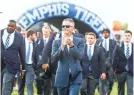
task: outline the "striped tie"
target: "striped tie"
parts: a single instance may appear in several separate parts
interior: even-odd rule
[[[26,61],[27,64],[29,61],[30,54],[31,48],[30,43],[32,42],[29,42],[28,47],[28,48],[25,59]]]
[[[129,45],[127,43],[126,50],[126,58],[128,59],[130,54],[129,53]]]
[[[10,33],[7,37],[5,44],[5,45],[6,50],[9,46],[9,42],[11,34]]]
[[[91,46],[89,46],[88,57],[88,58],[90,61],[92,56],[91,55]]]

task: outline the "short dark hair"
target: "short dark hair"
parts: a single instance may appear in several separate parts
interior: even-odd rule
[[[123,33],[130,33],[132,36],[132,32],[129,30],[127,30]]]
[[[21,32],[21,27],[17,26],[16,29],[18,32]]]
[[[105,31],[109,33],[110,35],[110,31],[107,27],[106,29],[103,29],[101,33],[103,33]]]
[[[29,37],[31,35],[36,34],[36,31],[31,29],[27,31],[27,37]]]
[[[16,24],[16,21],[14,20],[10,20],[8,21]]]

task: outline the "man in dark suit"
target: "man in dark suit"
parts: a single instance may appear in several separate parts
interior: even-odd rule
[[[25,82],[26,84],[28,95],[33,95],[34,91],[33,90],[33,85],[35,72],[37,65],[38,59],[39,61],[38,47],[36,43],[35,44],[34,40],[36,37],[36,32],[33,30],[28,30],[27,33],[27,37],[23,40],[25,44],[24,43],[25,49],[25,59],[26,63],[25,66],[26,70],[25,75],[22,79],[18,81],[18,85],[19,89],[18,91],[19,95],[24,95],[24,94]]]
[[[84,55],[82,60],[82,64],[80,65],[82,65],[83,73],[83,80],[81,88],[81,94],[84,95],[94,95],[95,91],[96,88],[99,83],[99,79],[104,80],[106,79],[105,66],[105,61],[103,49],[99,46],[98,46],[95,44],[96,40],[96,34],[92,32],[90,32],[86,35],[86,39],[87,43],[85,45],[84,51]],[[104,93],[100,93],[100,95],[105,95]]]
[[[12,20],[10,20],[7,28],[1,31],[1,42],[2,40],[1,45],[1,69],[2,75],[1,80],[2,80],[1,84],[2,82],[2,95],[11,95],[12,90],[15,76],[17,72],[20,72],[20,63],[22,66],[22,70],[26,70],[25,69],[25,62],[24,45],[23,38],[21,34],[19,32],[15,31],[16,27],[16,21]],[[21,73],[22,77],[24,76],[24,72],[22,71]]]
[[[74,76],[78,75],[77,76],[73,81],[69,88],[69,95],[78,95],[79,89],[80,89],[80,85],[82,81],[82,72],[81,74],[82,69],[80,65],[80,61],[82,57],[83,54],[84,42],[81,38],[74,37],[72,33],[73,33],[74,26],[74,22],[73,19],[69,18],[67,18],[63,20],[62,25],[62,37],[54,41],[52,47],[52,59],[51,59],[53,62],[58,61],[58,65],[56,73],[55,84],[56,88],[57,86],[58,95],[66,95],[67,92],[65,88],[63,91],[63,89],[67,84],[68,86],[69,80],[69,75],[73,76],[71,78],[71,80]]]
[[[112,39],[110,39],[110,30],[108,29],[104,29],[102,32],[102,38],[97,39],[96,44],[102,47],[103,49],[103,50],[105,57],[106,63],[105,61],[106,66],[107,80],[103,81],[100,81],[100,84],[103,86],[100,88],[107,88],[103,90],[105,91],[104,92],[109,94],[107,95],[110,95],[110,93],[112,90],[114,79],[114,74],[112,65],[113,53],[114,50],[116,45],[116,41]]]
[[[42,54],[44,54],[43,49],[46,48],[46,45],[52,42],[49,42],[50,37],[52,33],[52,29],[50,25],[51,24],[45,23],[44,22],[42,29],[43,38],[40,38],[38,42],[37,41],[39,48],[39,58],[40,58],[38,66],[39,66],[39,69],[37,69],[41,71],[39,72],[37,72],[36,76],[37,74],[36,82],[38,83],[36,84],[37,88],[37,94],[42,95],[42,94],[45,95],[50,95],[52,92],[52,86],[51,82],[52,82],[51,72],[49,71],[45,73],[44,70],[42,71],[40,70],[43,68],[40,68],[42,64],[42,60],[46,59],[46,55],[45,57],[44,55],[42,59]],[[43,75],[43,72],[44,72],[44,79],[43,76],[40,76],[41,72]],[[49,49],[50,48],[47,48],[48,50],[45,51],[49,51]],[[51,55],[51,52],[50,53]]]
[[[131,41],[132,36],[132,32],[128,30],[126,30],[124,34],[124,41],[121,45],[121,47],[119,46],[116,47],[114,55],[113,63],[113,67],[115,72],[117,76],[118,84],[118,95],[124,95],[125,93],[124,94],[125,85],[125,81],[127,81],[127,95],[133,95],[133,51],[134,45]]]

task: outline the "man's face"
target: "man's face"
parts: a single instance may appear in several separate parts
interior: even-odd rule
[[[47,38],[49,37],[52,31],[51,31],[50,27],[46,26],[43,26],[42,28],[42,32],[44,37]]]
[[[21,33],[23,37],[26,37],[26,30],[23,30],[19,33]]]
[[[102,35],[106,40],[109,36],[109,33],[107,31],[103,31]]]
[[[33,41],[37,38],[36,33],[35,33],[31,35],[31,40]]]
[[[131,41],[132,35],[129,33],[125,33],[124,36],[124,42],[129,43]]]
[[[67,21],[63,21],[62,24],[62,30],[65,35],[71,36],[73,32],[74,28],[74,23]]]
[[[9,22],[8,27],[7,28],[8,32],[14,32],[16,28],[16,23],[12,22]]]
[[[94,44],[96,42],[96,38],[92,35],[87,35],[86,37],[87,41],[90,45]]]

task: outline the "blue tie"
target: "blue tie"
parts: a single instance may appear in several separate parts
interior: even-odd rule
[[[44,48],[46,45],[46,40],[44,40]]]
[[[5,44],[5,45],[6,50],[9,46],[9,42],[11,34],[10,33],[7,37]]]
[[[129,53],[129,45],[127,43],[126,50],[126,58],[128,59],[130,54]]]
[[[129,53],[129,45],[127,43],[126,48],[126,58],[128,59],[130,54]],[[125,67],[128,72],[129,70],[128,65],[127,63]]]
[[[31,48],[30,43],[32,42],[29,42],[28,46],[28,50],[27,51],[25,61],[26,59],[26,63],[30,62],[29,61],[30,54]]]
[[[91,46],[89,46],[88,57],[88,58],[90,61],[92,56],[91,55]]]
[[[105,42],[104,47],[107,52],[107,42],[105,38]]]

